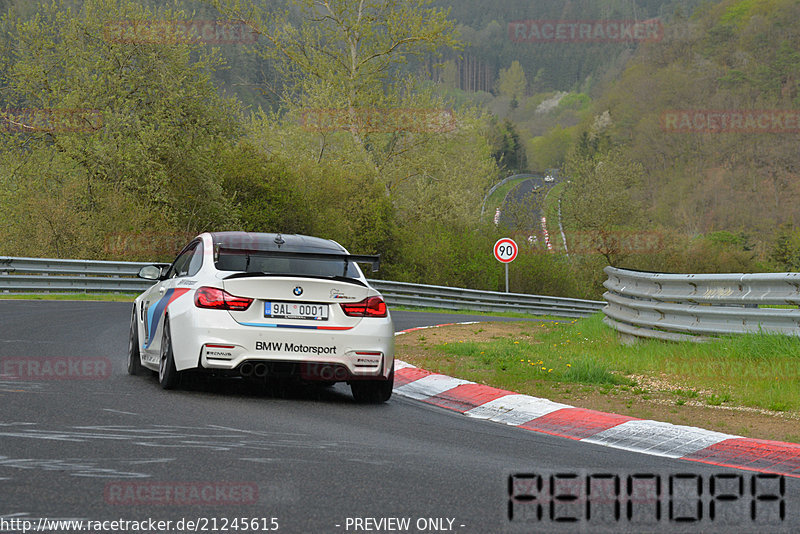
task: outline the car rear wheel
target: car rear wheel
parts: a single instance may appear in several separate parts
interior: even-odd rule
[[[351,383],[351,391],[356,402],[375,404],[382,403],[388,401],[392,395],[394,378],[394,369],[393,367],[387,380],[375,380],[355,381]]]
[[[180,378],[180,374],[176,369],[174,361],[169,323],[165,316],[163,336],[161,346],[161,353],[158,376],[159,382],[164,389],[174,389],[179,384]]]
[[[136,322],[136,311],[135,306],[132,314],[131,321],[129,339],[129,348],[127,362],[127,370],[129,375],[141,375],[143,368],[141,364],[138,337],[138,330]]]

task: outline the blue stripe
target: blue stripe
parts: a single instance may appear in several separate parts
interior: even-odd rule
[[[155,336],[155,333],[164,311],[169,301],[174,289],[168,289],[162,298],[157,302],[155,306],[151,306],[148,310],[148,339],[145,348],[150,346]]]

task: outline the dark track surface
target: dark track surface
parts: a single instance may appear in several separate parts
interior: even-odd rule
[[[152,376],[130,377],[125,370],[130,303],[41,301],[0,301],[0,365],[9,358],[109,358],[113,370],[108,378],[89,380],[0,380],[0,518],[51,518],[116,519],[279,518],[279,532],[355,532],[345,527],[348,517],[405,517],[409,518],[454,518],[453,532],[474,533],[501,532],[507,530],[507,473],[518,470],[660,470],[707,475],[724,471],[718,468],[601,447],[478,420],[395,395],[385,406],[356,405],[345,386],[279,391],[245,386],[236,381],[194,382],[177,391],[163,391]],[[257,501],[209,505],[119,504],[108,496],[108,488],[131,483],[245,483],[257,489]],[[487,317],[394,312],[397,329]],[[799,480],[787,478],[787,524],[798,525]],[[641,532],[641,526],[616,532]],[[719,532],[738,532],[728,526]],[[406,532],[441,532],[411,529]]]
[[[508,193],[501,206],[501,214],[499,222],[502,225],[507,225],[513,223],[507,219],[509,209],[521,209],[515,208],[512,205],[521,204],[529,200],[529,196],[535,192],[540,191],[543,195],[551,186],[551,184],[545,183],[543,177],[535,177],[521,182]],[[533,207],[528,219],[532,221],[537,221],[536,227],[530,230],[539,230],[538,222],[541,217],[541,210],[537,207]]]

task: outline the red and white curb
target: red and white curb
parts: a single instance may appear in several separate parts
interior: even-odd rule
[[[748,438],[692,427],[636,418],[576,407],[426,371],[399,360],[395,360],[395,382],[394,393],[420,401],[458,412],[470,417],[503,423],[525,429],[590,443],[659,456],[768,473],[776,473],[800,478],[800,444]],[[416,328],[397,333],[402,334],[420,329]]]

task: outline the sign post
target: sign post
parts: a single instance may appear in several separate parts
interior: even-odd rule
[[[518,247],[514,240],[510,238],[500,238],[495,244],[493,249],[495,258],[505,265],[505,292],[509,293],[509,273],[508,266],[516,257],[518,253]]]

